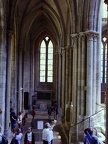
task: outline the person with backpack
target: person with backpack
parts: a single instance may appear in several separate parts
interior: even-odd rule
[[[99,144],[99,141],[97,136],[93,134],[93,130],[90,128],[86,128],[84,131],[85,135],[85,139],[84,144]]]

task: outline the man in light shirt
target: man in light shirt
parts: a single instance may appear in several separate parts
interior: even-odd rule
[[[56,124],[57,120],[56,122],[54,119],[53,124],[54,125],[50,125],[50,124],[48,121],[45,125],[45,127],[42,132],[42,136],[43,144],[52,144],[53,142],[53,128]]]

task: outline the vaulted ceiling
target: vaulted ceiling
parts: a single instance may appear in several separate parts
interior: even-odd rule
[[[18,32],[20,32],[20,36],[22,39],[22,40],[29,35],[30,35],[31,39],[35,39],[42,33],[46,31],[48,33],[55,39],[58,37],[62,37],[66,30],[66,27],[68,15],[67,14],[69,10],[68,4],[67,0],[18,0],[16,4],[15,19],[16,22],[18,27]]]

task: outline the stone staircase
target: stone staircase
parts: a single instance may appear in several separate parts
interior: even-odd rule
[[[105,131],[106,125],[106,109],[104,108],[103,107],[100,111],[93,115],[89,117],[78,123],[76,124],[78,125],[73,125],[69,130],[69,144],[84,144],[84,130],[82,130],[88,127],[92,127],[93,129],[93,133],[97,136],[99,140],[99,144],[105,144],[105,133],[106,129]],[[76,139],[76,134],[75,129],[79,130],[78,131],[77,142]]]
[[[96,132],[97,130],[96,134],[99,140],[100,144],[105,144],[105,127],[100,125],[96,126],[95,125]]]

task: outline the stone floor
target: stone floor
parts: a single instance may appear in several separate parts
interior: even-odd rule
[[[32,126],[33,131],[35,135],[36,144],[42,144],[42,129],[44,125],[44,123],[48,121],[48,116],[46,111],[36,111],[36,115],[34,120],[32,123],[32,118],[31,114],[28,114],[28,118],[26,119],[26,123],[24,127],[23,128],[23,135],[22,144],[24,143],[24,139],[25,131],[26,133],[28,127],[31,126]],[[54,139],[53,144],[61,144],[65,144],[65,141],[64,143],[61,141],[61,137],[58,131],[57,132],[55,127],[54,129],[54,133],[53,131],[54,137]],[[61,121],[60,118],[61,120],[60,116],[58,116],[57,121],[57,125],[60,125]],[[53,114],[51,118],[53,121],[54,117]]]

